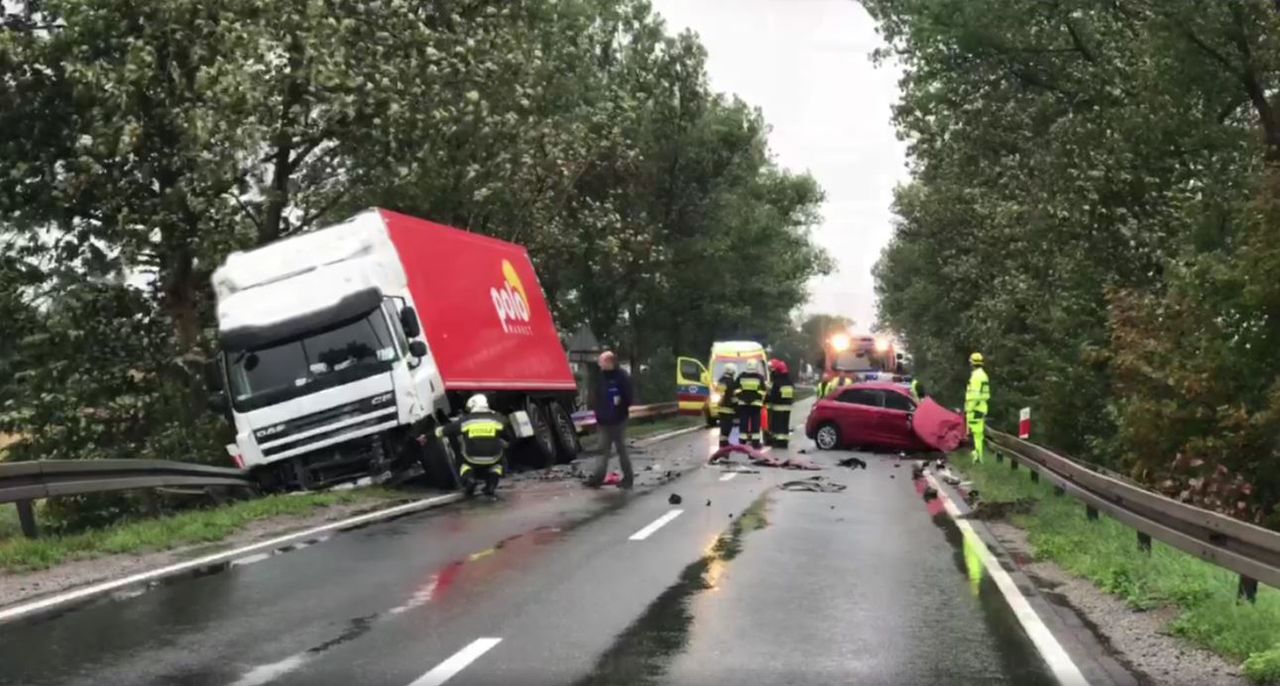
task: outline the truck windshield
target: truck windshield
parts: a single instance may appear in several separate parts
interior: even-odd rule
[[[264,346],[256,349],[227,353],[228,367],[233,399],[238,409],[251,409],[385,371],[397,355],[394,341],[381,308],[362,317],[310,335]]]

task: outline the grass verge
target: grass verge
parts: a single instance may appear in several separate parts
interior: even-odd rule
[[[403,498],[403,494],[380,488],[363,488],[344,491],[271,496],[207,509],[195,510],[160,518],[128,521],[102,529],[64,536],[50,536],[32,540],[19,537],[0,540],[0,574],[46,569],[68,561],[126,553],[134,554],[172,549],[186,545],[220,541],[253,522],[279,517],[306,515],[330,506],[366,502],[377,502]]]
[[[1174,607],[1180,611],[1168,628],[1172,634],[1183,636],[1224,656],[1244,663],[1244,674],[1256,683],[1280,684],[1280,591],[1260,586],[1256,606],[1236,601],[1237,575],[1154,541],[1150,555],[1138,551],[1134,530],[1104,516],[1092,523],[1086,519],[1083,504],[1067,496],[1054,496],[1050,484],[1031,482],[1027,469],[1011,470],[1007,461],[1000,464],[989,458],[984,465],[971,465],[967,455],[955,463],[972,479],[985,504],[1029,500],[1034,506],[1010,516],[1010,522],[1026,530],[1035,558],[1049,560],[1071,573],[1089,579],[1100,588],[1123,599],[1136,609]]]

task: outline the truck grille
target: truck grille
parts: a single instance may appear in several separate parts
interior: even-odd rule
[[[288,437],[328,425],[386,409],[394,410],[394,392],[387,391],[342,405],[292,419],[284,422],[254,430],[254,437],[259,444],[269,443],[273,444]],[[263,454],[271,454],[266,449]],[[308,439],[314,440],[315,436]]]
[[[367,418],[362,421],[339,427],[330,431],[322,432],[308,436],[304,439],[277,444],[262,448],[263,455],[267,457],[287,451],[291,451],[308,445],[315,444],[340,436],[357,432],[388,421],[395,418],[395,411],[392,409]]]

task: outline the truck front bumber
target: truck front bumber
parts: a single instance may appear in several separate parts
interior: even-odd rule
[[[330,388],[245,413],[236,415],[237,433],[236,442],[246,468],[266,464],[349,440],[385,431],[402,423],[391,373],[383,373],[340,386]]]

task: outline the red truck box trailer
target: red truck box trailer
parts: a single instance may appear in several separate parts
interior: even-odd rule
[[[571,416],[576,395],[575,381],[528,253],[522,246],[375,208],[342,223],[230,255],[214,275],[221,354],[215,380],[224,391],[222,404],[236,430],[236,442],[227,448],[242,466],[260,473],[268,484],[307,488],[369,475],[379,479],[421,466],[437,481],[452,481],[447,453],[422,448],[416,437],[429,434],[474,393],[484,393],[496,411],[525,414],[532,430],[531,447],[548,460],[574,456],[579,448]]]

